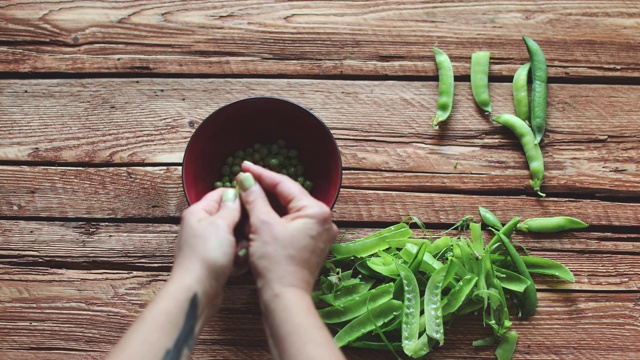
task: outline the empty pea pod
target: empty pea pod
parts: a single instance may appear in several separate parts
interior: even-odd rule
[[[450,60],[446,53],[434,46],[435,61],[437,66],[439,81],[439,93],[438,97],[436,115],[432,120],[433,127],[437,129],[440,123],[447,120],[451,112],[453,103],[454,91],[454,77],[452,65]]]
[[[369,309],[369,313],[365,313],[352,320],[337,333],[334,338],[335,343],[340,347],[344,346],[366,334],[374,330],[376,325],[379,326],[393,319],[401,313],[403,309],[403,303],[395,300],[390,300],[373,308]]]
[[[570,230],[582,229],[588,227],[588,224],[578,219],[564,216],[557,217],[530,218],[517,225],[517,230],[525,232],[545,233],[549,233]]]
[[[534,314],[537,306],[537,295],[535,285],[526,266],[517,251],[510,242],[508,238],[498,232],[498,234],[507,252],[519,274],[531,282],[523,291],[523,304],[520,315],[522,318],[526,318]]]
[[[424,299],[424,315],[426,319],[426,333],[432,338],[438,341],[441,346],[444,342],[444,330],[442,304],[442,292],[444,281],[448,271],[449,264],[447,264],[435,271],[431,277],[430,277],[426,287]]]
[[[492,111],[490,97],[488,77],[489,76],[490,58],[490,51],[479,51],[473,53],[471,57],[471,63],[470,76],[472,92],[475,101],[478,106],[487,113],[491,113]]]
[[[400,239],[409,238],[413,233],[413,232],[406,223],[399,223],[360,239],[354,241],[332,245],[330,249],[331,253],[336,257],[349,256],[366,256],[389,247],[387,240],[394,239]]]
[[[473,274],[468,274],[460,280],[453,289],[447,295],[443,300],[442,312],[444,316],[457,310],[468,296],[476,282],[478,278]]]
[[[376,288],[363,294],[354,296],[347,300],[342,302],[339,306],[334,306],[318,310],[318,312],[325,323],[336,323],[346,321],[365,313],[367,310],[367,306],[372,308],[390,300],[391,300],[393,293],[393,284],[389,283]]]
[[[516,331],[511,330],[505,333],[496,350],[495,354],[498,360],[507,360],[511,359],[515,351],[516,345],[518,339],[518,335]]]
[[[513,97],[516,116],[526,122],[530,121],[529,89],[528,85],[528,81],[530,70],[530,63],[526,63],[519,68],[516,72],[513,79],[512,88]]]
[[[531,65],[532,81],[531,112],[531,127],[533,131],[535,144],[538,144],[544,135],[546,124],[547,100],[547,66],[545,57],[539,45],[531,39],[523,36],[529,55]]]
[[[405,353],[410,353],[418,339],[419,331],[420,309],[420,295],[417,281],[412,271],[408,267],[396,262],[396,266],[402,280],[403,290],[403,303],[404,307],[402,315],[401,334],[402,346]]]
[[[523,149],[528,163],[531,176],[530,184],[539,195],[544,197],[545,195],[539,191],[543,181],[544,171],[544,165],[542,153],[539,145],[535,140],[532,130],[522,119],[510,114],[502,114],[491,119],[492,120],[505,126],[511,130],[517,137]]]

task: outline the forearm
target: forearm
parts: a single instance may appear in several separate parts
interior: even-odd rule
[[[160,292],[133,324],[107,359],[153,359],[174,360],[188,358],[199,332],[206,321],[218,309],[221,295],[213,296],[203,291],[199,283],[194,279],[179,278],[172,275]]]
[[[289,289],[278,292],[273,292],[266,294],[261,294],[261,303],[265,325],[274,357],[281,360],[302,359],[345,359],[343,354],[336,345],[330,332],[319,316],[310,295],[300,290]]]

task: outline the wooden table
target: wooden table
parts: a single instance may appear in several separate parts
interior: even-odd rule
[[[520,337],[515,358],[546,359],[640,358],[640,237],[640,112],[640,1],[419,2],[415,1],[327,2],[212,1],[1,1],[0,6],[0,359],[60,359],[103,358],[168,277],[180,213],[187,206],[181,183],[181,160],[188,140],[201,121],[218,107],[241,98],[264,95],[287,98],[309,108],[329,126],[341,149],[344,168],[342,189],[333,215],[342,233],[352,231],[364,235],[414,214],[434,230],[445,229],[467,214],[478,217],[477,206],[491,208],[504,222],[513,217],[571,215],[592,224],[586,231],[545,236],[516,234],[514,239],[533,254],[558,260],[575,272],[575,284],[536,276],[540,304],[536,315],[525,321],[513,320]],[[470,55],[477,50],[491,50],[491,94],[494,113],[513,113],[511,79],[518,67],[529,60],[521,35],[535,39],[544,50],[549,67],[548,129],[542,145],[546,168],[545,199],[535,196],[528,185],[529,173],[519,144],[508,130],[489,121],[474,105],[469,82]],[[258,359],[270,358],[250,274],[231,280],[221,312],[199,340],[193,358]],[[446,344],[429,358],[493,358],[493,348],[472,348],[471,342],[490,333],[476,317],[459,321],[446,334]],[[453,115],[439,131],[431,128],[439,88],[432,48],[435,44],[450,55],[457,78]],[[389,353],[346,349],[351,359],[389,359]]]

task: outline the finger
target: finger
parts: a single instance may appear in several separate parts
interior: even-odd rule
[[[274,172],[246,161],[242,165],[242,170],[252,173],[259,184],[268,192],[275,194],[282,205],[291,213],[301,210],[302,208],[316,204],[317,200],[311,196],[307,190],[303,188],[300,184],[289,177],[285,175]]]
[[[240,218],[241,212],[240,200],[238,198],[238,193],[236,188],[225,188],[220,199],[219,209],[215,216],[217,217],[231,228],[235,227],[238,222]]]
[[[243,240],[238,242],[236,245],[236,254],[234,259],[234,263],[232,273],[235,276],[243,274],[247,272],[249,268],[249,259],[248,255],[249,247],[249,241]]]
[[[256,224],[259,219],[271,219],[278,218],[277,214],[270,204],[264,191],[260,185],[256,181],[251,173],[245,172],[247,173],[240,173],[236,179],[240,189],[240,194],[241,200],[245,207],[249,216],[249,221],[252,226]]]
[[[220,202],[225,188],[219,188],[208,193],[200,200],[192,205],[190,206],[191,211],[196,211],[201,212],[209,216],[215,215],[218,211],[220,207]]]

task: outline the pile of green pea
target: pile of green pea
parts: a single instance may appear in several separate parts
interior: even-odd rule
[[[304,175],[304,167],[300,162],[298,158],[298,151],[295,149],[288,148],[285,140],[280,139],[273,143],[256,143],[251,146],[236,151],[231,155],[227,157],[225,162],[220,171],[220,177],[214,184],[215,188],[226,187],[236,187],[235,177],[241,170],[241,165],[243,161],[249,161],[253,163],[267,168],[271,170],[288,176],[300,183],[307,191],[311,191],[314,185],[312,181],[308,180]]]

